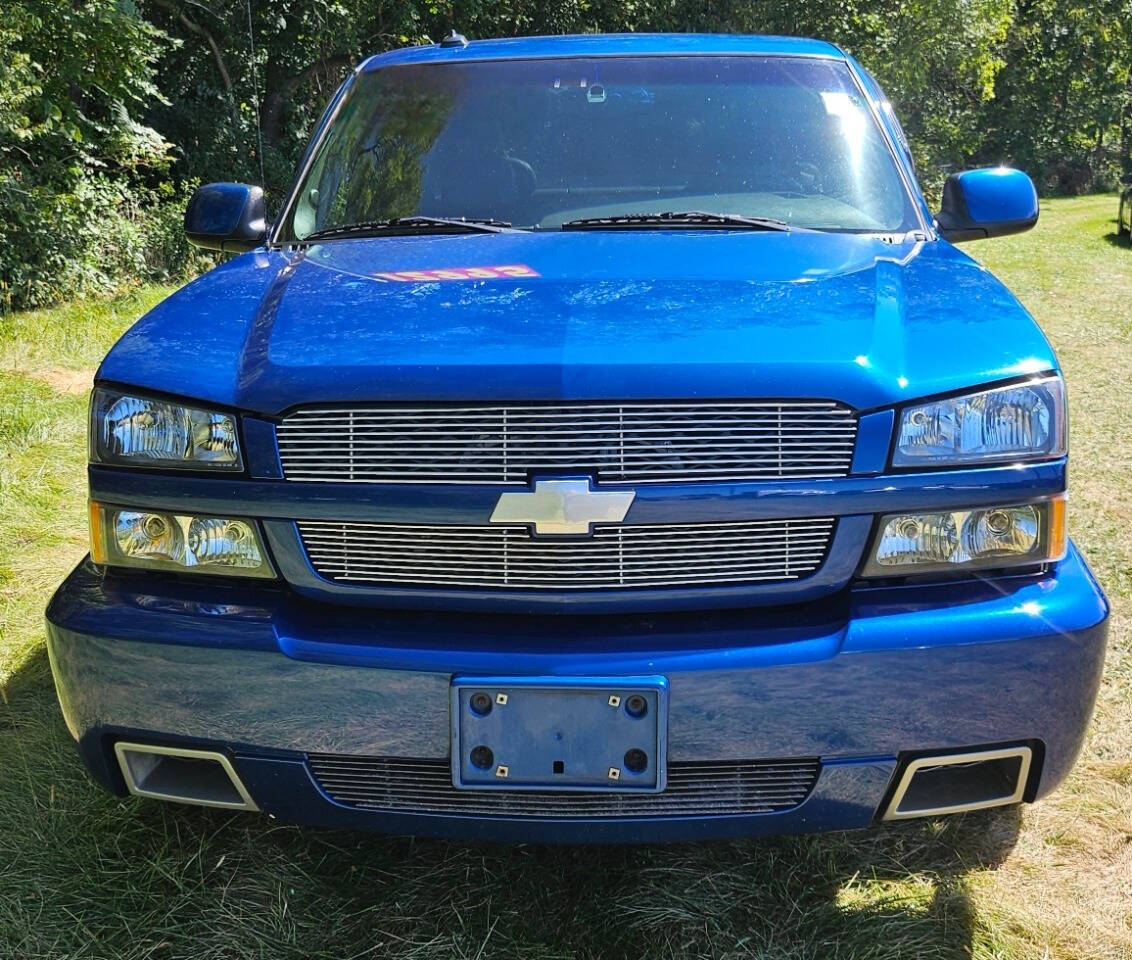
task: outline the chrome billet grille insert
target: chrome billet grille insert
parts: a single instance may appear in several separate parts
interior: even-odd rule
[[[458,790],[453,787],[448,759],[384,758],[341,755],[309,755],[307,764],[322,790],[336,802],[358,808],[381,811],[486,815],[517,817],[579,817],[602,818],[642,816],[700,816],[781,812],[795,807],[807,797],[820,773],[820,762],[815,759],[673,762],[668,765],[666,789],[660,793],[567,792]]]
[[[525,483],[532,472],[589,472],[605,483],[836,477],[849,473],[858,423],[851,409],[828,401],[733,401],[711,402],[433,407],[411,408],[302,409],[286,417],[278,427],[278,445],[286,479],[322,482]]]
[[[320,577],[343,583],[554,590],[663,587],[793,580],[812,574],[823,561],[834,526],[833,517],[720,523],[596,526],[592,538],[532,538],[525,526],[495,525],[472,526],[301,521],[297,525],[309,560]]]

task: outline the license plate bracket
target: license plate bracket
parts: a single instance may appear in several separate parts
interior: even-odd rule
[[[454,677],[450,692],[452,779],[456,789],[616,792],[659,792],[665,787],[668,690],[664,677],[494,677]]]

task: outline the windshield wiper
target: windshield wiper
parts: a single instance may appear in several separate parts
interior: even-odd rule
[[[562,223],[562,230],[609,229],[649,225],[683,227],[735,227],[747,229],[778,231],[806,230],[777,219],[700,211],[667,211],[652,213],[633,213],[578,219]]]
[[[364,221],[317,230],[303,238],[301,243],[347,236],[354,236],[384,232],[446,232],[450,231],[491,233],[510,232],[514,229],[510,222],[486,218],[435,217],[416,215],[396,218]]]

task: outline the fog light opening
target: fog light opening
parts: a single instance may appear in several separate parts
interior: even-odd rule
[[[861,577],[882,577],[1034,566],[1063,559],[1067,550],[1064,495],[1026,503],[914,514],[889,514],[880,517],[861,573]]]

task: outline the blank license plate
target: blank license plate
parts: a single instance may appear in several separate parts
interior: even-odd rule
[[[603,678],[457,677],[451,686],[452,777],[457,789],[655,792],[663,789],[666,765],[667,685],[663,677]]]

